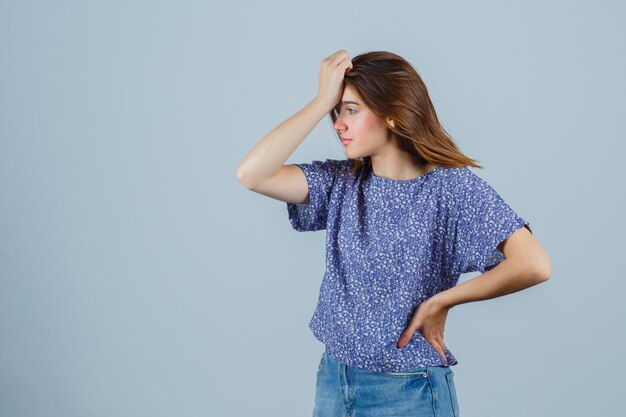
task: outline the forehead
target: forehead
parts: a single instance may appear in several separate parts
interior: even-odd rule
[[[336,107],[337,111],[338,111],[345,106],[350,105],[355,106],[359,106],[364,108],[366,107],[362,100],[356,91],[350,87],[346,85],[346,87],[344,88],[341,100],[337,103]]]
[[[340,100],[345,101],[352,101],[361,102],[360,98],[358,94],[350,85],[346,85],[343,91],[342,99]]]

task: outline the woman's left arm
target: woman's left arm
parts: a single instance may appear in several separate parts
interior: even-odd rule
[[[480,275],[439,293],[430,298],[432,302],[440,304],[448,309],[460,304],[477,301],[490,299],[519,291],[546,281],[551,277],[552,271],[550,258],[531,232],[523,227],[516,231],[498,245],[498,249],[504,254],[505,258],[494,268]]]
[[[548,280],[551,276],[551,262],[545,251],[526,227],[521,227],[498,245],[498,249],[504,254],[505,258],[494,268],[480,275],[434,295],[419,305],[408,325],[401,335],[397,343],[397,348],[403,348],[412,337],[417,330],[421,331],[424,338],[433,346],[446,362],[444,335],[445,323],[449,309],[457,305],[470,302],[494,298],[522,290]]]

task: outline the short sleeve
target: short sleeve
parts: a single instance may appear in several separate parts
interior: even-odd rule
[[[327,159],[324,161],[315,160],[310,163],[301,163],[297,164],[302,170],[306,178],[309,190],[310,201],[308,203],[299,204],[287,203],[288,217],[293,229],[300,232],[307,231],[314,231],[326,229],[327,218],[331,192],[337,176],[342,167],[346,161]]]
[[[451,248],[448,261],[450,275],[458,275],[465,273],[478,271],[483,273],[496,267],[504,258],[504,254],[497,249],[498,245],[521,227],[526,227],[532,233],[529,223],[513,210],[495,190],[485,180],[468,170],[468,175],[460,180],[461,189],[459,193],[460,197],[454,210],[454,219],[450,224],[454,225],[451,241]]]

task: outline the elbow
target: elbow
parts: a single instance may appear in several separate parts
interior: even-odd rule
[[[543,253],[541,256],[537,256],[534,261],[532,269],[533,273],[532,274],[535,278],[538,283],[547,281],[551,278],[552,274],[552,264],[550,259],[547,254]]]
[[[250,176],[246,174],[245,170],[240,166],[238,166],[236,172],[236,177],[238,182],[245,187],[250,190],[254,189],[253,188],[253,184],[251,182]]]

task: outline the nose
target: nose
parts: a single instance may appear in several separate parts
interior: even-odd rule
[[[340,117],[339,117],[334,124],[334,129],[339,132],[340,131],[343,133],[345,133],[347,127]]]

